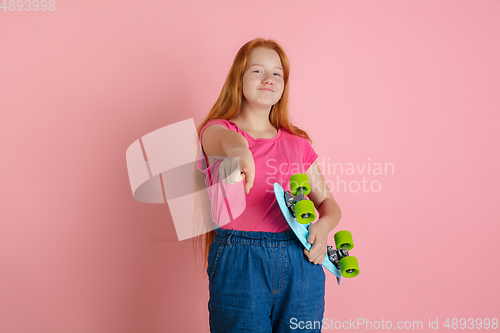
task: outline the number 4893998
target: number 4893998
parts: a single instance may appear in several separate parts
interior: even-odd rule
[[[47,0],[8,0],[10,1],[4,0],[0,6],[0,10],[9,11],[11,12],[16,11],[55,11],[55,1],[53,0],[45,1]]]
[[[448,317],[443,325],[448,329],[498,329],[498,319],[496,318],[491,319],[487,318],[479,318],[475,319],[471,318],[467,319],[463,318],[452,318],[451,321]]]

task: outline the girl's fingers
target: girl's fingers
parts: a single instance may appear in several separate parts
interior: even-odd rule
[[[323,260],[323,259],[326,255],[326,253],[321,252],[317,253],[314,250],[312,253],[304,248],[304,253],[308,259],[308,261],[309,261],[315,264],[322,264]]]
[[[220,179],[225,183],[230,184],[234,184],[241,181],[245,178],[239,168],[238,163],[235,159],[230,159],[230,158],[225,160],[221,163],[219,168],[220,172]]]

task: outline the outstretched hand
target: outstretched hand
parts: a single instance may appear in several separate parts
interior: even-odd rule
[[[220,178],[224,183],[233,184],[240,181],[245,180],[244,190],[247,195],[253,186],[255,175],[255,163],[251,151],[247,148],[238,148],[231,151],[230,155],[219,165]]]
[[[242,176],[245,180],[245,184],[244,189],[246,194],[249,194],[250,189],[253,187],[253,184],[255,176],[255,170],[253,170],[248,167],[244,167],[241,171],[241,174]]]

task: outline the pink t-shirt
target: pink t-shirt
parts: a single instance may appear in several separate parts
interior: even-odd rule
[[[215,119],[208,122],[202,129],[200,135],[200,143],[204,131],[209,125],[219,124],[244,136],[247,140],[255,162],[255,180],[249,194],[243,193],[246,200],[246,207],[240,215],[221,227],[225,229],[252,231],[281,232],[291,230],[278,205],[274,193],[273,185],[276,181],[286,190],[290,191],[289,180],[290,176],[297,173],[304,173],[312,164],[318,156],[307,139],[294,135],[285,129],[278,129],[277,135],[273,138],[268,139],[264,138],[255,139],[230,120]],[[211,169],[217,167],[218,163],[211,164],[206,169],[205,156],[204,150],[199,159],[198,168],[208,176],[209,168],[212,175],[219,171]]]

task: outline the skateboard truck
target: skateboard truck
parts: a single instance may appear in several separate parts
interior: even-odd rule
[[[327,245],[327,251],[329,260],[334,264],[336,268],[340,270],[340,260],[345,257],[348,257],[349,255],[347,248],[347,245],[343,244],[341,248],[337,250],[332,246]],[[352,274],[355,270],[351,268],[346,270],[347,273]]]
[[[284,193],[284,197],[285,203],[291,215],[296,219],[294,207],[297,202],[303,200],[305,200],[305,196],[301,190],[302,193],[298,194],[297,196],[293,196],[289,191],[285,191]],[[303,214],[306,218],[310,216],[310,213],[305,213]]]
[[[315,220],[316,216],[313,202],[305,198],[311,191],[307,175],[303,174],[296,174],[290,177],[290,191],[284,191],[284,199],[286,207],[295,220],[299,223],[307,225]]]

